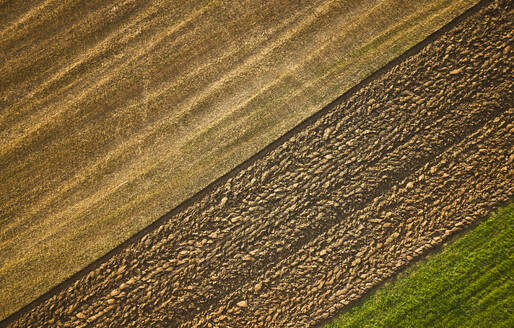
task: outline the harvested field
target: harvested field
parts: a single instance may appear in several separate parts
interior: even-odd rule
[[[153,229],[131,241],[44,298],[4,323],[9,327],[32,327],[50,325],[56,327],[116,326],[123,327],[311,327],[323,321],[419,256],[485,215],[500,203],[514,196],[514,107],[512,43],[514,39],[514,14],[509,1],[494,1],[468,15],[415,53],[332,104],[247,163],[215,183],[188,205],[173,212]]]
[[[201,0],[181,1],[159,0],[0,0],[0,318],[7,316],[106,253],[257,152],[372,73],[477,2],[473,0],[399,0],[219,1]]]

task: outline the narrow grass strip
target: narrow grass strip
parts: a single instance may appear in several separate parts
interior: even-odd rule
[[[447,247],[410,267],[396,278],[378,289],[325,325],[324,328],[362,327],[512,327],[514,322],[514,284],[513,280],[514,270],[514,203],[511,203],[474,228],[450,243]]]

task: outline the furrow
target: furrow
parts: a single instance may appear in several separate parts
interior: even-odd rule
[[[216,326],[309,327],[333,315],[343,307],[398,271],[411,261],[445,241],[451,235],[465,228],[514,195],[514,189],[510,182],[514,180],[512,150],[514,126],[508,123],[514,118],[514,107],[487,124],[467,139],[453,146],[397,185],[395,189],[383,194],[367,207],[346,215],[340,215],[338,223],[322,234],[313,235],[313,240],[255,280],[248,281],[230,295],[212,305],[207,314],[197,316],[190,322],[185,323],[180,327],[199,327],[209,323]],[[245,301],[249,307],[238,307],[237,302]],[[487,156],[478,155],[476,149]]]

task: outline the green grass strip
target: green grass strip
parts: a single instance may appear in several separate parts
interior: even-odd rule
[[[389,282],[346,310],[322,328],[373,327],[514,327],[514,251],[514,202],[510,204],[452,242],[442,250],[413,265]]]

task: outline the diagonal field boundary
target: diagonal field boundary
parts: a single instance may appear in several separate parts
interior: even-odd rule
[[[183,203],[152,224],[135,235],[102,257],[68,279],[1,322],[0,326],[6,326],[17,320],[23,315],[29,312],[36,307],[60,292],[71,286],[77,281],[97,269],[117,254],[126,249],[137,242],[141,242],[147,234],[160,228],[174,217],[178,216],[196,202],[201,200],[217,188],[223,185],[242,171],[283,144],[286,141],[297,135],[307,127],[312,125],[325,115],[331,110],[338,107],[340,104],[348,99],[360,89],[377,79],[390,70],[396,65],[411,56],[417,53],[424,47],[438,38],[446,32],[450,30],[457,24],[473,14],[491,2],[489,1],[482,1],[462,15],[454,20],[449,24],[433,34],[421,43],[417,45],[398,58],[394,60],[343,95],[314,115],[309,118],[245,162],[230,172],[215,181],[205,188],[200,192]]]

